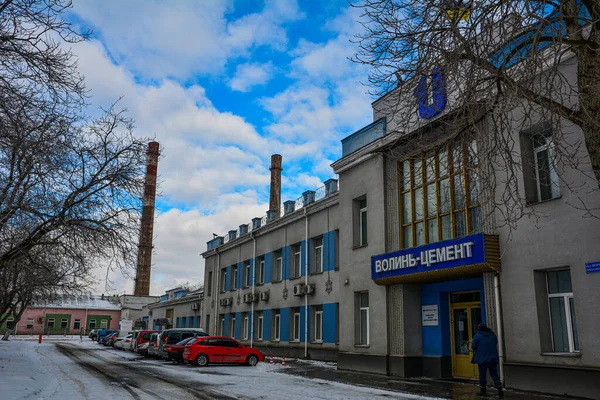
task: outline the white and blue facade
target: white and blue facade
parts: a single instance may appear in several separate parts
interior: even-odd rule
[[[203,328],[212,334],[228,335],[247,344],[264,349],[264,353],[331,360],[336,360],[338,337],[338,319],[339,229],[337,180],[329,180],[316,193],[311,191],[295,202],[284,202],[283,212],[279,218],[255,218],[252,223],[230,232],[227,237],[218,237],[207,243],[207,251],[202,254],[205,259],[205,279],[206,307],[203,319]]]

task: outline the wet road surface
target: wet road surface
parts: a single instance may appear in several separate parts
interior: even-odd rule
[[[111,386],[119,388],[131,398],[137,400],[147,399],[166,400],[190,399],[223,400],[235,399],[238,397],[232,397],[222,393],[214,386],[206,383],[195,382],[184,377],[178,378],[161,370],[160,364],[150,369],[148,364],[141,364],[137,361],[141,358],[125,358],[117,360],[104,354],[102,349],[83,348],[66,344],[58,343],[55,347],[63,354],[93,375],[108,382]]]

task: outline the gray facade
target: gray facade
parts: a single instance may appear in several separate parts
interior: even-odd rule
[[[155,330],[174,328],[201,328],[201,324],[204,304],[204,292],[200,290],[190,292],[180,289],[168,290],[166,295],[160,297],[160,300],[143,306],[142,313],[142,317],[146,324],[146,329],[157,329]]]
[[[600,273],[586,273],[586,264],[600,261],[600,221],[585,210],[600,207],[597,183],[588,162],[581,129],[562,121],[560,137],[552,136],[575,161],[557,157],[555,168],[560,170],[560,179],[548,199],[530,201],[529,164],[525,162],[533,134],[546,131],[548,123],[541,117],[531,119],[531,127],[510,130],[505,137],[515,143],[514,151],[523,167],[516,174],[517,209],[523,208],[522,217],[507,221],[500,205],[505,200],[505,185],[483,185],[477,199],[470,198],[469,186],[465,184],[466,203],[449,211],[452,216],[447,238],[442,237],[445,228],[438,227],[444,216],[428,219],[426,187],[436,188],[438,215],[442,204],[440,190],[442,183],[456,178],[460,171],[450,171],[447,178],[441,175],[441,151],[464,151],[463,160],[469,160],[471,139],[483,155],[490,139],[484,132],[489,117],[483,116],[481,134],[474,138],[457,136],[450,111],[446,111],[425,130],[422,122],[401,123],[388,114],[386,135],[378,137],[365,128],[345,140],[358,140],[360,146],[344,143],[351,150],[332,165],[340,180],[341,251],[340,258],[340,343],[338,368],[402,376],[454,377],[475,379],[478,373],[470,368],[470,333],[478,322],[484,322],[499,334],[504,380],[507,387],[598,399],[600,376],[600,314],[594,310],[600,295]],[[385,256],[410,257],[428,249],[438,250],[461,243],[463,237],[482,240],[481,261],[474,264],[466,260],[451,268],[425,272],[419,262],[398,268],[403,274],[376,275],[371,258],[388,260]],[[369,239],[366,247],[357,247],[353,224],[357,217],[356,202],[362,195],[367,198]],[[501,158],[484,157],[475,168],[500,183],[506,174]],[[361,345],[357,326],[361,325],[357,294],[368,290],[368,344]],[[375,122],[386,116],[388,96],[373,104]],[[566,79],[575,80],[575,65],[563,69]],[[426,322],[426,309],[435,308],[434,320]],[[426,164],[429,156],[433,161],[431,185]],[[425,210],[419,214],[415,201],[417,194]],[[431,221],[422,238],[412,237]],[[522,118],[520,108],[512,111],[515,122]],[[471,172],[464,167],[463,180],[469,181]],[[408,183],[403,181],[407,167],[411,170]],[[414,201],[408,208],[412,215],[406,215],[406,201]],[[468,223],[460,225],[461,212]],[[361,135],[373,139],[367,145]],[[453,196],[451,203],[454,208],[458,202]],[[426,232],[435,232],[433,240]],[[416,176],[417,164],[422,168]]]
[[[280,218],[266,219],[255,219],[248,232],[244,224],[240,230],[232,231],[225,244],[223,238],[216,238],[208,244],[208,250],[202,254],[205,259],[205,276],[206,306],[202,325],[208,333],[229,335],[249,345],[262,348],[263,353],[330,360],[335,360],[338,346],[338,318],[339,288],[338,283],[340,222],[337,188],[337,181],[330,180],[316,194],[316,200],[312,198],[311,192],[301,200],[294,203],[302,208],[293,210],[284,206],[284,214]]]

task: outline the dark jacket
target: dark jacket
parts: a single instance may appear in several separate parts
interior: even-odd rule
[[[474,352],[474,355],[472,361],[473,364],[493,363],[498,363],[499,359],[497,348],[497,337],[491,329],[485,327],[477,332],[473,338],[471,346]]]

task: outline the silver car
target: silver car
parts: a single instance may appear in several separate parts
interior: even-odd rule
[[[147,344],[148,344],[147,350],[145,354],[143,354],[147,357],[151,357],[158,358],[159,356],[158,344],[159,338],[159,333],[152,333],[152,334]]]

